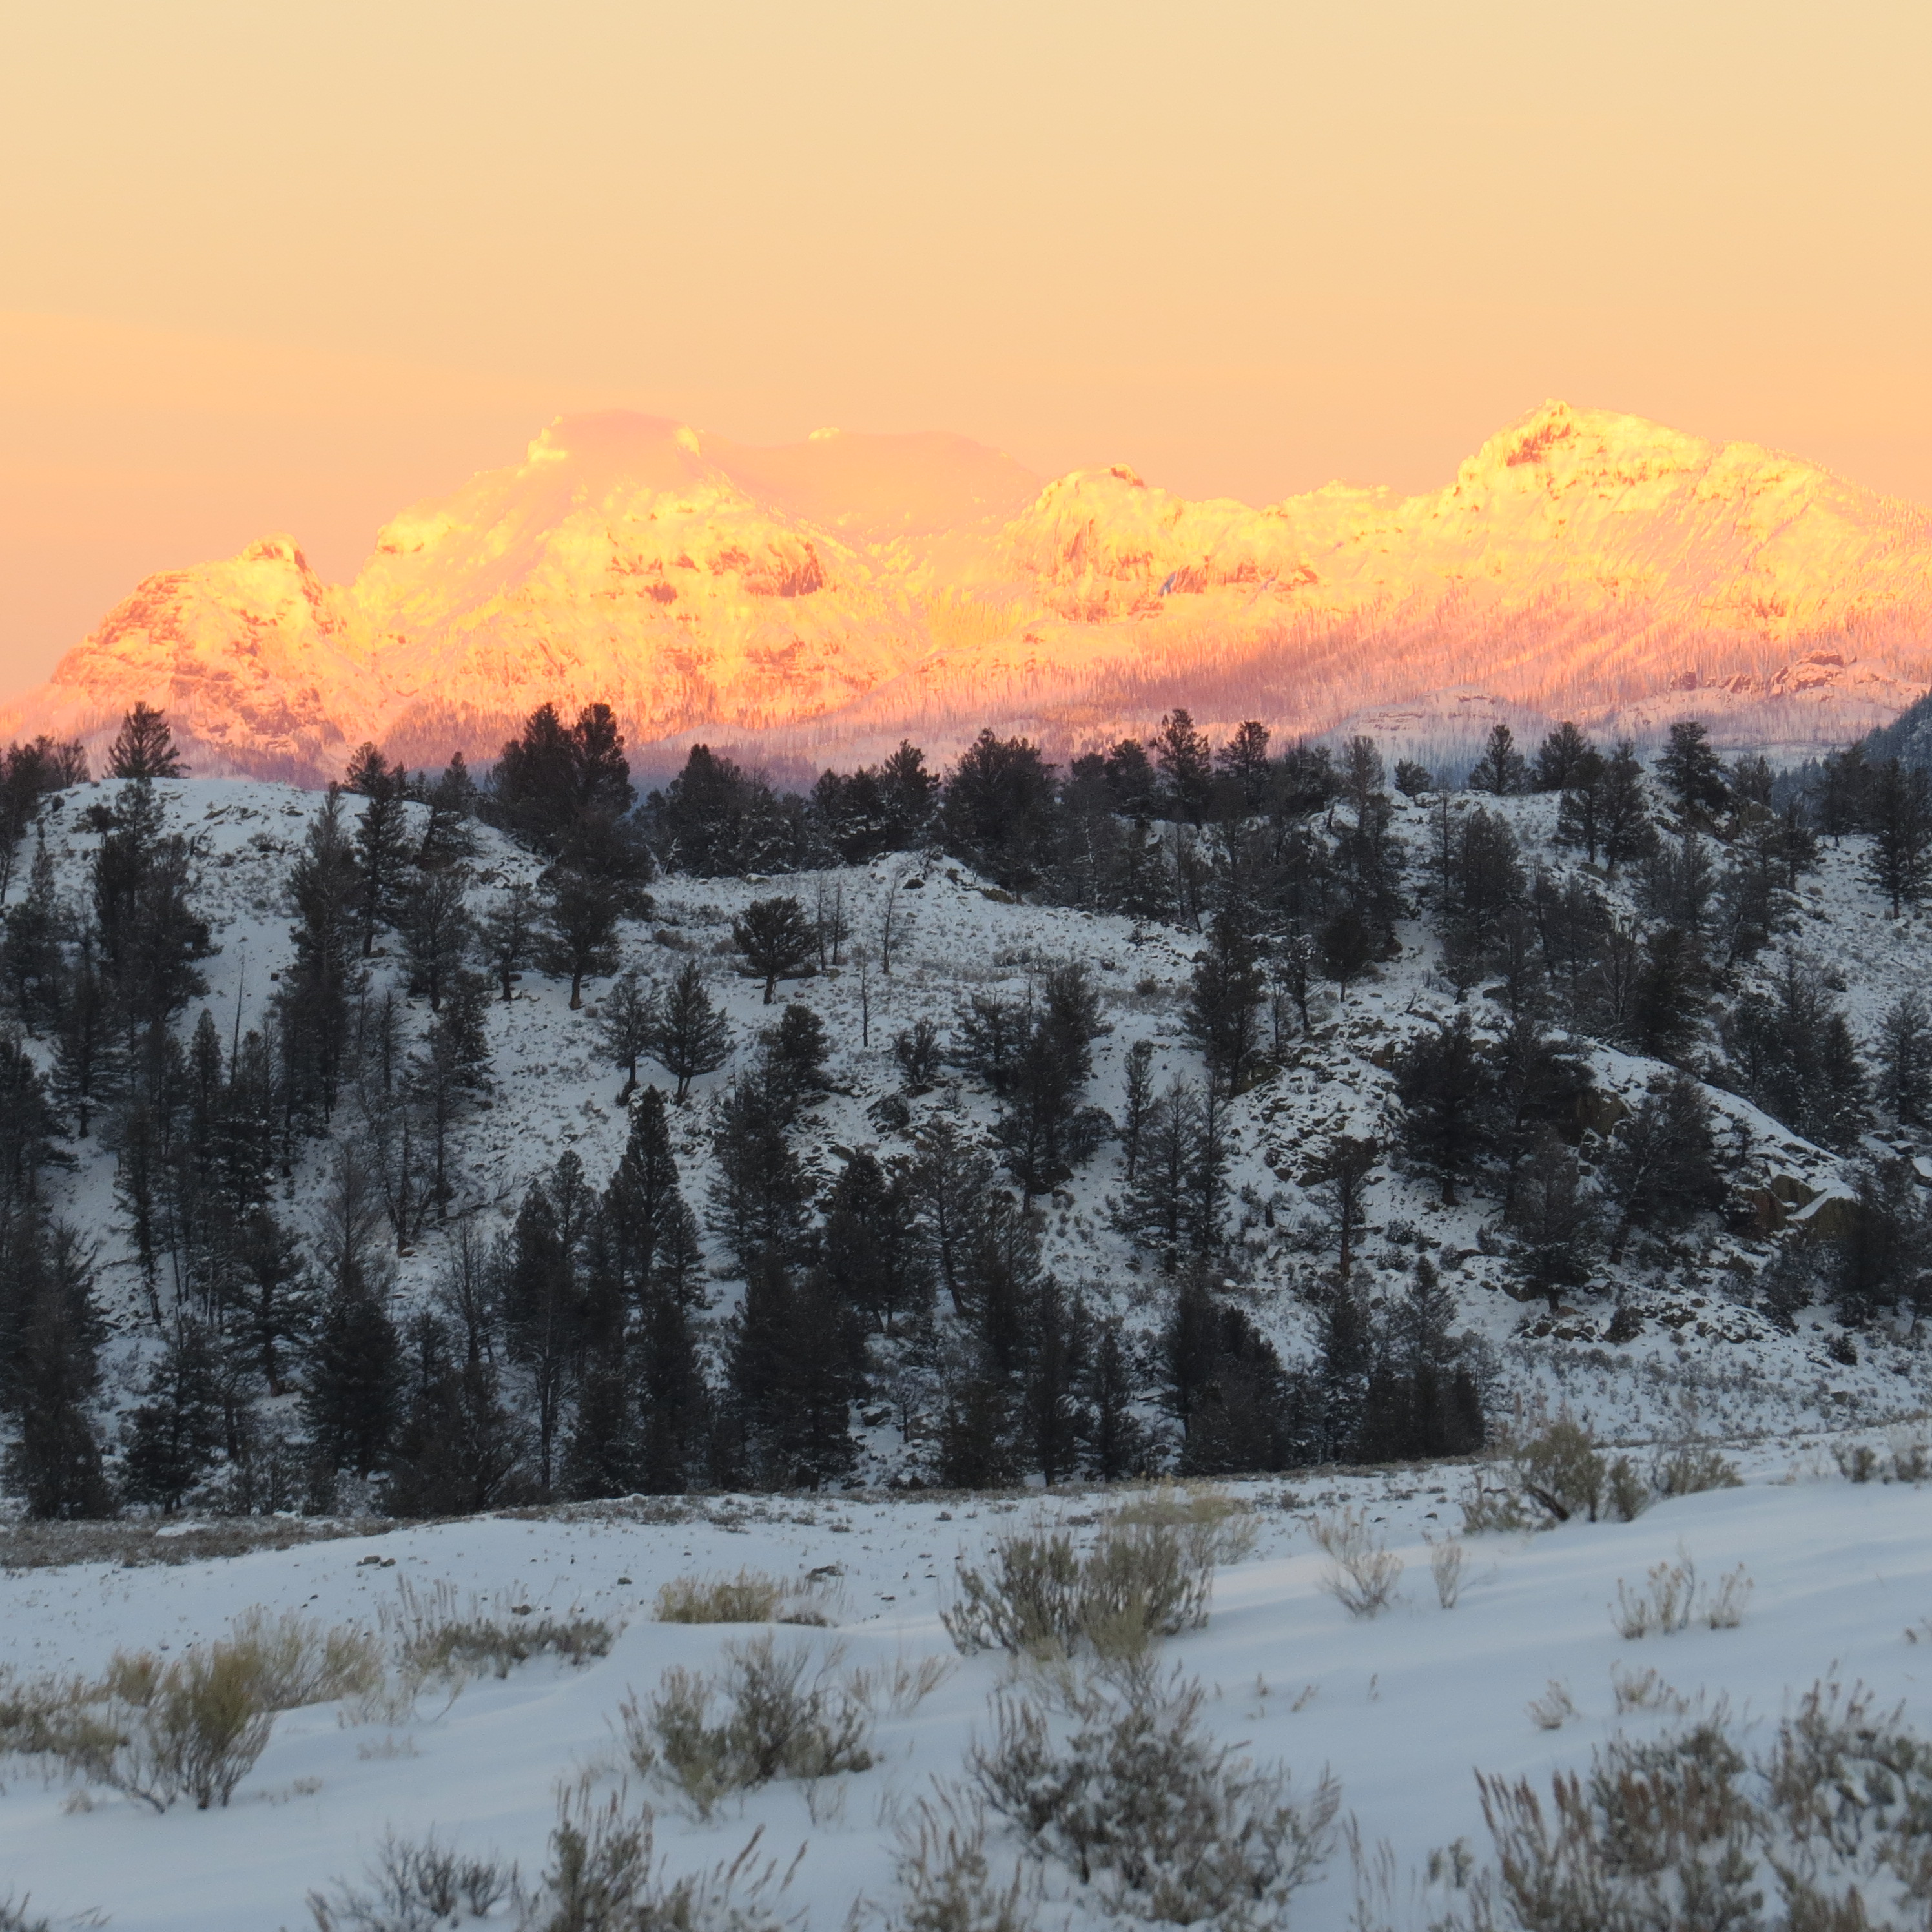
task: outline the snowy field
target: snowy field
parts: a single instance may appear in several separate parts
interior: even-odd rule
[[[894,1909],[896,1824],[988,1728],[988,1700],[1012,1671],[1004,1657],[956,1658],[938,1619],[960,1554],[976,1561],[994,1533],[1037,1520],[1091,1525],[1101,1498],[1018,1499],[723,1498],[586,1508],[570,1520],[487,1517],[177,1566],[84,1564],[0,1575],[0,1657],[22,1671],[98,1671],[117,1645],[183,1648],[254,1605],[374,1627],[385,1606],[443,1582],[505,1611],[587,1611],[622,1627],[608,1655],[578,1669],[541,1659],[374,1722],[332,1705],[287,1712],[227,1810],[152,1811],[105,1791],[83,1796],[14,1760],[0,1795],[0,1892],[31,1892],[37,1912],[100,1912],[120,1932],[264,1932],[308,1927],[308,1891],[359,1872],[386,1833],[442,1837],[541,1870],[560,1786],[588,1775],[595,1792],[618,1791],[616,1715],[628,1690],[648,1695],[668,1666],[710,1667],[746,1628],[654,1622],[656,1591],[669,1579],[759,1569],[789,1580],[818,1570],[832,1628],[778,1634],[859,1666],[943,1656],[955,1667],[910,1716],[880,1716],[872,1768],[808,1786],[778,1783],[722,1804],[707,1823],[632,1777],[624,1802],[655,1808],[658,1846],[672,1872],[710,1869],[763,1832],[758,1852],[796,1867],[781,1903],[812,1928],[843,1926],[856,1905],[877,1923]],[[1473,1770],[1535,1774],[1581,1763],[1616,1728],[1654,1734],[1672,1720],[1655,1710],[1617,1716],[1616,1682],[1652,1670],[1693,1709],[1728,1708],[1756,1740],[1817,1679],[1861,1682],[1923,1729],[1932,1725],[1932,1646],[1907,1637],[1932,1610],[1932,1538],[1923,1488],[1845,1480],[1825,1438],[1742,1452],[1745,1486],[1659,1503],[1636,1522],[1469,1538],[1460,1601],[1439,1607],[1424,1539],[1456,1532],[1467,1472],[1448,1467],[1234,1486],[1258,1531],[1251,1554],[1220,1571],[1208,1627],[1166,1642],[1160,1658],[1202,1680],[1212,1731],[1291,1768],[1304,1790],[1329,1769],[1366,1852],[1396,1877],[1370,1924],[1418,1927],[1408,1887],[1431,1850],[1461,1838],[1487,1852]],[[1612,1625],[1618,1587],[1688,1555],[1708,1585],[1742,1564],[1753,1587],[1741,1626],[1624,1640]],[[1310,1521],[1350,1502],[1363,1508],[1406,1568],[1390,1609],[1355,1620],[1321,1586],[1328,1564],[1310,1538]],[[1309,1932],[1341,1932],[1356,1904],[1350,1857],[1339,1848],[1291,1914]],[[1036,1923],[1102,1923],[1075,1886],[1060,1882]],[[1528,1708],[1562,1686],[1575,1714],[1546,1729]]]

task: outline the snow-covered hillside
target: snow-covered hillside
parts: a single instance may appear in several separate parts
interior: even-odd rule
[[[1729,1094],[1708,1089],[1732,1198],[1781,1202],[1762,1232],[1733,1212],[1597,1267],[1555,1310],[1522,1300],[1493,1196],[1465,1190],[1461,1206],[1444,1208],[1437,1183],[1395,1156],[1394,1049],[1458,1007],[1431,931],[1412,919],[1400,926],[1402,956],[1348,991],[1316,990],[1309,1034],[1285,1041],[1280,1066],[1228,1103],[1226,1290],[1294,1364],[1315,1351],[1328,1246],[1307,1177],[1315,1154],[1336,1133],[1375,1137],[1384,1153],[1369,1179],[1355,1286],[1370,1300],[1401,1294],[1418,1255],[1432,1256],[1467,1326],[1487,1344],[1498,1418],[1570,1408],[1605,1436],[1655,1436],[1696,1424],[1726,1434],[1890,1418],[1926,1406],[1928,1364],[1910,1322],[1868,1326],[1848,1348],[1826,1309],[1801,1310],[1787,1330],[1764,1307],[1765,1276],[1784,1239],[1846,1192],[1844,1162]],[[736,1052],[669,1112],[686,1198],[703,1220],[716,1168],[712,1136],[717,1100],[777,1015],[732,949],[731,920],[753,901],[783,892],[812,906],[837,894],[852,931],[842,968],[782,982],[780,995],[817,1013],[831,1039],[830,1090],[804,1112],[796,1138],[808,1175],[827,1189],[856,1153],[905,1156],[934,1118],[950,1114],[970,1142],[984,1142],[998,1103],[950,1069],[928,1091],[908,1092],[891,1042],[923,1018],[949,1041],[971,995],[1024,996],[1054,964],[1083,962],[1100,990],[1103,1022],[1086,1100],[1120,1119],[1130,1048],[1150,1042],[1156,1087],[1201,1079],[1202,1057],[1184,1036],[1181,1001],[1202,938],[1182,928],[1013,901],[938,855],[897,855],[875,866],[769,880],[660,879],[650,916],[622,928],[621,959],[658,985],[695,959],[730,1018]],[[509,1228],[526,1187],[572,1150],[601,1190],[628,1134],[622,1072],[598,1053],[599,981],[572,1012],[566,982],[531,972],[487,1010],[493,1091],[456,1130],[449,1212],[397,1256],[398,1315],[428,1300],[463,1227],[491,1239]],[[159,784],[170,825],[193,835],[215,954],[202,963],[208,989],[176,1022],[184,1037],[205,1007],[225,1043],[263,1026],[291,950],[284,880],[319,803],[316,795],[259,782],[195,779]],[[1174,1282],[1116,1228],[1124,1155],[1110,1143],[1040,1203],[1043,1260],[1061,1285],[1146,1340],[1167,1320]],[[1869,1045],[1885,1005],[1921,980],[1922,914],[1893,922],[1862,874],[1862,838],[1824,849],[1793,941],[1824,957],[1849,986],[1855,1030]],[[115,1180],[118,1155],[96,1133],[64,1144],[75,1164],[46,1176],[54,1208],[99,1246],[100,1292],[116,1326],[107,1400],[124,1407],[156,1343]],[[889,1390],[865,1405],[858,1478],[874,1484],[931,1475],[931,1435],[909,1442]],[[345,1098],[329,1139],[302,1140],[274,1207],[300,1236],[316,1228],[334,1145],[364,1131]],[[61,893],[80,904],[99,834],[81,829],[82,813],[115,797],[112,782],[55,800],[46,818]],[[482,826],[470,900],[479,912],[539,862]],[[370,964],[368,998],[399,995],[406,1054],[430,1022],[389,934]],[[1602,1095],[1636,1104],[1659,1065],[1580,1040]],[[711,1304],[700,1319],[718,1361],[741,1289],[716,1234],[706,1233]],[[1540,850],[1557,806],[1546,795],[1488,801]],[[1432,835],[1426,807],[1396,796],[1394,826],[1420,878]],[[1463,1003],[1483,1037],[1505,1028],[1498,1002],[1477,989]],[[887,913],[896,928],[890,976],[880,966]],[[1776,948],[1750,970],[1774,971]]]

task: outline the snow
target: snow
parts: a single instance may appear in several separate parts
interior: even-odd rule
[[[839,435],[758,449],[625,411],[558,419],[526,454],[392,520],[352,584],[322,585],[287,538],[147,579],[0,721],[8,735],[79,732],[100,743],[136,697],[167,709],[204,768],[326,778],[366,739],[411,760],[487,758],[536,704],[606,702],[659,759],[698,737],[769,761],[874,758],[910,731],[938,761],[992,723],[1083,747],[1151,724],[1176,692],[1216,731],[1255,716],[1280,732],[1336,731],[1371,717],[1413,746],[1472,749],[1445,705],[1503,706],[1648,739],[1687,712],[1710,718],[1722,743],[1818,748],[1890,721],[1931,676],[1932,528],[1923,512],[1753,444],[1714,445],[1630,416],[1549,402],[1486,440],[1442,489],[1402,501],[1383,490],[1328,488],[1264,507],[1180,497],[1115,466],[1075,472],[1044,486],[1011,460],[957,436]]]
[[[180,1646],[214,1634],[251,1604],[370,1625],[404,1578],[496,1600],[627,1620],[610,1654],[581,1669],[535,1662],[391,1724],[356,1724],[336,1706],[289,1712],[227,1810],[152,1812],[104,1792],[83,1809],[63,1786],[11,1772],[0,1797],[0,1886],[31,1892],[38,1910],[102,1910],[119,1932],[254,1932],[307,1925],[304,1893],[360,1870],[386,1831],[441,1836],[540,1869],[559,1786],[588,1771],[598,1793],[616,1791],[614,1720],[628,1690],[647,1693],[669,1666],[706,1667],[746,1628],[652,1622],[656,1588],[671,1577],[762,1568],[782,1577],[838,1564],[835,1627],[778,1634],[860,1665],[952,1653],[938,1621],[956,1556],[1036,1516],[1089,1523],[1103,1499],[1069,1494],[1046,1500],[749,1497],[604,1508],[562,1518],[490,1517],[173,1568],[83,1566],[0,1574],[1,1655],[28,1670],[98,1669],[116,1645]],[[1924,1726],[1929,1652],[1906,1636],[1932,1606],[1932,1550],[1919,1489],[1844,1480],[1821,1438],[1748,1451],[1745,1486],[1660,1503],[1634,1522],[1470,1539],[1460,1603],[1438,1608],[1422,1538],[1455,1528],[1462,1470],[1444,1468],[1234,1486],[1260,1528],[1252,1555],[1221,1571],[1208,1628],[1165,1642],[1160,1656],[1204,1683],[1208,1726],[1259,1758],[1287,1762],[1304,1790],[1328,1767],[1367,1846],[1387,1841],[1405,1887],[1432,1850],[1461,1838],[1486,1850],[1472,1769],[1535,1776],[1580,1763],[1615,1729],[1655,1732],[1666,1717],[1616,1714],[1612,1672],[1651,1668],[1701,1710],[1725,1705],[1756,1738],[1820,1677],[1862,1684]],[[700,1822],[633,1779],[626,1802],[656,1807],[658,1844],[674,1872],[709,1869],[763,1828],[762,1851],[800,1864],[787,1898],[818,1929],[841,1925],[856,1899],[891,1902],[895,1818],[960,1765],[1010,1666],[987,1655],[966,1658],[910,1717],[880,1718],[875,1767],[817,1790],[775,1784]],[[1742,1628],[1623,1640],[1609,1614],[1618,1586],[1688,1553],[1708,1580],[1742,1564],[1755,1586]],[[1364,1507],[1408,1567],[1388,1612],[1354,1622],[1324,1589],[1308,1518],[1350,1502]],[[1348,1859],[1339,1853],[1293,1912],[1304,1932],[1341,1932],[1352,1904]],[[1556,1682],[1580,1714],[1547,1732],[1526,1710]]]

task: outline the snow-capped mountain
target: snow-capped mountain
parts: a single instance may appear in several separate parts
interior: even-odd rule
[[[988,722],[1029,730],[1064,749],[1185,704],[1210,725],[1254,716],[1290,734],[1366,722],[1385,735],[1454,749],[1504,711],[1646,734],[1688,711],[1731,742],[1816,746],[1855,735],[1896,715],[1932,678],[1932,518],[1753,444],[1714,445],[1634,417],[1550,403],[1484,444],[1442,490],[1415,498],[1336,484],[1268,507],[1178,497],[1120,467],[1074,472],[1044,486],[1012,460],[956,436],[818,434],[802,445],[757,449],[626,412],[559,420],[509,466],[392,520],[352,585],[323,585],[290,538],[270,537],[233,560],[151,577],[3,718],[0,730],[104,733],[136,697],[166,708],[201,769],[311,778],[332,773],[365,737],[415,762],[492,753],[510,724],[543,700],[611,702],[638,747],[704,736],[773,761],[865,756],[908,732],[943,753]]]

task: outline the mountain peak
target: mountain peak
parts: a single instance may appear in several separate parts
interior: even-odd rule
[[[946,433],[818,432],[788,443],[749,444],[632,410],[559,416],[512,462],[393,518],[353,585],[322,584],[290,536],[268,536],[234,559],[150,577],[0,727],[104,734],[136,697],[168,709],[204,769],[332,776],[345,746],[372,738],[413,763],[489,753],[536,704],[610,701],[634,746],[703,736],[754,758],[874,756],[911,732],[938,758],[985,724],[1028,731],[1061,752],[1186,705],[1210,729],[1256,716],[1280,734],[1318,734],[1364,716],[1445,718],[1485,706],[1640,731],[1695,710],[1738,741],[1828,742],[1885,721],[1932,680],[1932,519],[1750,443],[1714,444],[1642,418],[1551,398],[1486,440],[1433,496],[1334,485],[1267,506],[1180,496],[1121,464],[1078,470],[1048,484],[1000,452]]]

